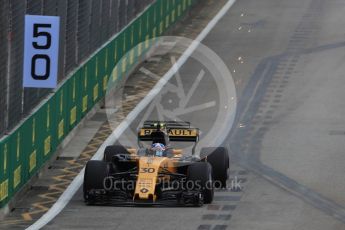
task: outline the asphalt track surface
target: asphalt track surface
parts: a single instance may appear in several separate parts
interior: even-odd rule
[[[234,129],[227,137],[223,144],[232,150],[232,177],[237,176],[242,177],[245,184],[243,191],[217,191],[214,204],[198,208],[156,208],[86,206],[83,201],[81,188],[67,206],[45,229],[298,229],[345,229],[345,196],[344,161],[345,113],[343,84],[345,40],[343,29],[345,24],[345,2],[338,0],[292,0],[288,1],[266,0],[238,0],[206,38],[203,43],[219,55],[232,73],[236,86],[238,98],[237,116]],[[210,73],[206,71],[189,105],[199,105],[209,101],[219,101],[219,90],[210,77]],[[205,129],[222,105],[216,103],[215,107],[206,107],[196,113],[184,114],[179,117]],[[179,70],[184,92],[190,90],[202,68],[195,61],[191,60]],[[163,94],[159,101],[164,110],[173,111],[179,100],[178,92],[163,90]],[[134,129],[147,112],[152,113],[150,117],[159,118],[156,112],[145,110],[130,128]],[[171,84],[179,85],[173,78]]]

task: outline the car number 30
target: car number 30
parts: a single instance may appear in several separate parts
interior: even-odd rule
[[[140,173],[154,173],[155,171],[155,169],[153,168],[141,168]]]

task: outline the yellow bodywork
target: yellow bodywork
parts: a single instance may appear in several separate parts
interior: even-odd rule
[[[155,189],[158,179],[159,172],[163,169],[172,172],[176,171],[174,165],[174,161],[166,157],[140,157],[138,161],[138,177],[136,183],[136,187],[133,199],[139,199],[146,200],[151,199],[154,201],[156,200]]]

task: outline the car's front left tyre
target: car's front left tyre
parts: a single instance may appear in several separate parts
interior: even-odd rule
[[[207,162],[196,162],[188,166],[187,175],[187,179],[188,187],[193,186],[193,190],[197,189],[201,191],[203,195],[203,200],[205,204],[207,204],[212,203],[214,195],[214,188],[212,176],[212,166]]]

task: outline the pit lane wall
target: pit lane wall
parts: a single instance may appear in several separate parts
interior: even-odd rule
[[[146,42],[142,45],[136,46],[142,42],[161,35],[190,9],[198,0],[157,0],[124,29],[115,36],[101,48],[82,65],[64,82],[60,86],[55,93],[37,108],[34,113],[15,129],[11,134],[4,137],[0,142],[0,208],[4,207],[19,190],[36,174],[46,161],[50,159],[57,148],[65,138],[93,107],[97,103],[103,98],[109,81],[115,88],[121,87],[120,83],[128,71],[133,68],[140,56],[149,49],[152,44]],[[134,46],[136,48],[127,54]]]

